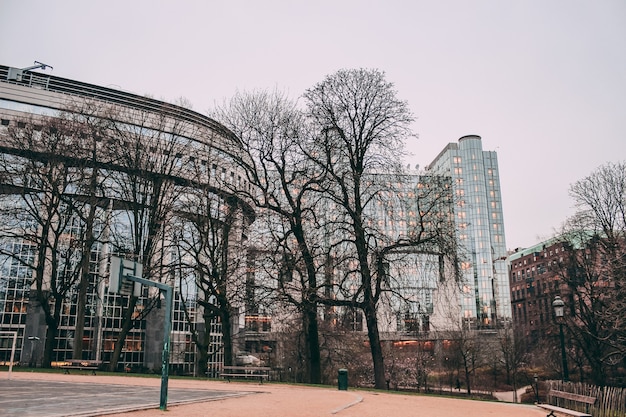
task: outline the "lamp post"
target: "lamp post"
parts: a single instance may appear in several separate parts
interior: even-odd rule
[[[539,404],[539,398],[538,381],[538,374],[536,373],[535,372],[534,376],[535,392],[536,404]]]
[[[34,351],[35,345],[40,339],[39,337],[35,336],[29,336],[28,339],[30,342],[30,350],[29,367],[34,367],[38,364],[34,357]]]
[[[563,324],[564,310],[565,304],[561,297],[557,295],[554,300],[552,304],[554,310],[555,316],[559,324],[560,334],[561,353],[562,359],[562,381],[565,382],[569,381],[569,375],[566,354],[564,336],[563,328]]]

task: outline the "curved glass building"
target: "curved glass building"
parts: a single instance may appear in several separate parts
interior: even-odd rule
[[[78,359],[110,362],[120,333],[125,328],[125,342],[120,344],[118,369],[159,369],[161,361],[163,311],[159,308],[159,296],[144,288],[126,288],[127,294],[114,294],[108,290],[108,257],[113,254],[143,264],[143,277],[172,285],[175,291],[170,364],[175,372],[201,374],[206,371],[196,369],[195,341],[209,333],[209,363],[220,363],[220,321],[199,304],[195,280],[211,254],[194,251],[199,239],[199,224],[227,225],[229,233],[219,245],[226,247],[234,269],[229,271],[234,286],[245,277],[246,235],[254,216],[253,208],[238,196],[249,187],[239,166],[244,160],[238,139],[218,122],[186,108],[122,91],[17,68],[0,66],[0,231],[0,332],[18,332],[17,361],[33,365]],[[8,361],[8,338],[0,338],[0,361]],[[213,326],[201,325],[207,319]]]

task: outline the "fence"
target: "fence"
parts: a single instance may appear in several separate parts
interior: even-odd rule
[[[557,381],[545,381],[548,388],[597,398],[596,402],[589,409],[589,413],[596,417],[626,417],[626,389],[614,387],[599,387],[582,383],[577,383]],[[585,413],[584,404],[580,404],[581,408],[576,410]],[[575,407],[567,407],[575,409]]]

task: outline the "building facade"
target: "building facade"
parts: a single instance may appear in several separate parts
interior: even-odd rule
[[[458,143],[449,143],[427,168],[427,172],[450,176],[454,194],[454,214],[462,260],[462,284],[459,302],[462,318],[467,325],[477,329],[495,328],[501,320],[510,320],[511,316],[509,285],[506,263],[507,256],[497,154],[493,151],[483,151],[480,136],[471,135],[460,138]]]
[[[198,279],[205,271],[195,267],[210,255],[193,252],[190,243],[198,236],[188,230],[190,220],[209,216],[225,223],[229,207],[235,206],[230,258],[237,266],[231,283],[245,294],[232,304],[231,333],[237,349],[250,352],[270,363],[277,360],[280,343],[276,335],[286,327],[298,325],[295,311],[256,302],[259,280],[281,278],[280,273],[254,263],[264,249],[262,241],[248,258],[248,247],[256,244],[248,233],[257,214],[250,205],[237,197],[238,191],[251,189],[236,161],[241,160],[238,139],[217,122],[185,108],[121,91],[0,65],[0,152],[5,167],[37,166],[43,170],[42,161],[56,161],[67,170],[59,196],[68,206],[81,208],[67,216],[57,237],[67,256],[60,259],[53,275],[50,267],[38,268],[37,262],[41,247],[49,244],[16,232],[32,224],[32,218],[21,217],[20,208],[26,213],[34,195],[47,195],[41,181],[24,180],[19,169],[0,171],[0,206],[3,218],[0,259],[0,331],[18,332],[18,362],[41,365],[47,336],[46,314],[40,294],[44,293],[59,318],[50,360],[60,362],[74,357],[75,343],[82,343],[81,358],[108,362],[113,355],[130,297],[108,292],[108,256],[115,255],[147,262],[148,278],[171,284],[175,290],[170,363],[174,371],[186,374],[204,374],[206,370],[197,368],[199,339],[208,343],[208,372],[218,371],[224,355],[221,323],[203,307],[216,300],[199,290]],[[394,286],[382,303],[379,320],[384,338],[389,340],[451,329],[460,324],[487,330],[511,318],[509,284],[497,158],[495,152],[483,152],[480,136],[467,136],[447,146],[424,172],[388,178],[388,191],[380,192],[368,210],[367,219],[380,236],[390,241],[405,237],[422,221],[433,224],[444,218],[460,243],[461,277],[438,254],[422,250],[391,254],[384,267]],[[143,288],[134,307],[133,323],[122,348],[118,369],[159,369],[163,316],[154,293]],[[83,289],[77,274],[80,259],[70,253],[71,243],[84,236],[86,214],[92,206],[93,241],[89,246],[89,275]],[[367,331],[361,310],[319,309],[323,320],[341,323],[343,328],[358,332]],[[141,215],[152,213],[157,187],[168,185],[158,196],[170,206],[154,222],[139,224]],[[74,141],[52,149],[37,140],[73,128],[59,137],[61,141],[70,136]],[[421,204],[442,196],[435,209],[423,218]],[[8,359],[7,337],[0,340],[0,361]],[[144,187],[132,196],[125,187],[131,183]],[[79,321],[84,321],[84,335],[78,341],[76,334]],[[50,219],[59,226],[64,217],[55,213]],[[206,212],[201,212],[199,201],[211,201]],[[61,292],[57,284],[65,279],[68,285]],[[15,139],[34,138],[31,142],[15,143]],[[81,298],[87,300],[81,311]]]
[[[143,262],[145,278],[171,284],[175,289],[170,362],[175,373],[197,373],[195,334],[210,333],[209,362],[222,363],[220,321],[204,312],[202,296],[194,285],[199,268],[182,269],[181,265],[190,265],[189,252],[181,251],[180,241],[194,237],[188,227],[190,222],[210,215],[216,223],[224,222],[228,211],[235,258],[242,257],[247,228],[255,216],[250,206],[236,196],[238,189],[250,188],[233,160],[241,155],[238,141],[226,128],[209,118],[182,107],[125,92],[22,69],[0,66],[0,151],[2,170],[0,177],[0,206],[2,218],[0,265],[0,332],[18,332],[17,361],[38,366],[45,360],[54,363],[76,358],[110,362],[124,321],[124,310],[132,308],[131,324],[120,352],[118,369],[160,369],[164,312],[158,308],[159,296],[145,288],[135,297],[108,292],[108,256],[115,255]],[[8,342],[5,337],[0,344],[0,360],[7,360]],[[212,203],[205,213],[196,202],[201,196]],[[212,321],[210,326],[204,326],[205,317]],[[242,268],[233,275],[245,276]]]
[[[554,332],[555,323],[552,303],[556,294],[561,296],[561,266],[567,256],[563,241],[552,239],[525,249],[518,249],[508,257],[510,287],[511,291],[512,313],[514,328],[521,333],[530,344],[535,344],[548,334]]]

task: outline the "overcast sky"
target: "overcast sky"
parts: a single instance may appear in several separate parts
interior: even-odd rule
[[[120,89],[169,101],[185,98],[202,114],[239,90],[280,89],[295,98],[329,74],[343,68],[376,68],[386,72],[387,80],[395,84],[399,97],[407,101],[416,118],[413,128],[420,137],[407,143],[411,165],[427,166],[447,144],[471,133],[481,136],[484,150],[496,150],[499,158],[507,248],[528,247],[551,235],[573,211],[568,186],[607,162],[626,161],[626,0],[484,0],[400,0],[370,1],[336,0],[162,1],[0,0],[0,64],[22,68],[32,65],[35,60],[51,65],[53,75]]]

